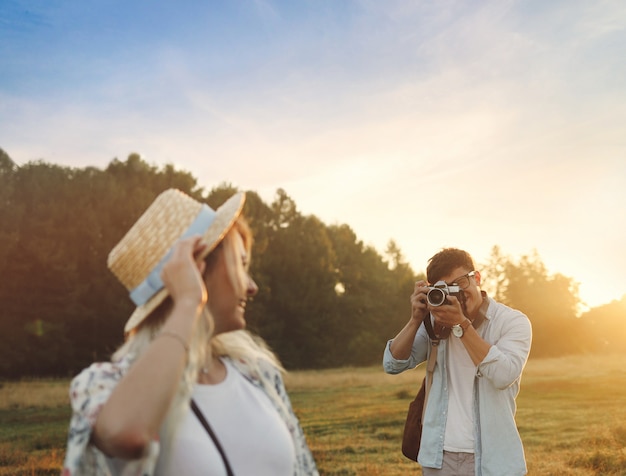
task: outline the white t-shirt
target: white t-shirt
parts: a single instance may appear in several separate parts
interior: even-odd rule
[[[292,438],[287,427],[267,395],[238,372],[228,360],[224,360],[227,372],[225,380],[217,385],[195,385],[192,396],[216,435],[236,476],[293,476],[295,460],[295,452]],[[161,444],[162,451],[154,476],[226,476],[226,470],[221,457],[208,434],[190,408],[174,437],[173,445],[168,448],[165,440]]]
[[[474,453],[474,425],[473,398],[474,380],[477,368],[474,364],[461,340],[451,335],[448,340],[448,351],[449,359],[448,363],[449,389],[448,411],[444,439],[444,451]]]

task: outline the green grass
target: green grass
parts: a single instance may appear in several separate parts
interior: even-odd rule
[[[530,475],[571,476],[596,476],[626,475],[626,355],[577,357],[531,360],[525,372],[518,401],[517,421],[524,442]],[[419,466],[403,457],[400,451],[400,440],[407,408],[421,380],[423,368],[396,376],[385,375],[380,368],[362,368],[289,373],[287,383],[294,406],[300,418],[321,473],[328,476],[420,475]],[[67,405],[67,381],[28,381],[0,385],[0,475],[36,475],[59,474],[63,457],[69,413]]]
[[[44,407],[31,407],[0,410],[0,474],[14,476],[35,474],[39,475],[54,474],[58,475],[64,450],[70,413],[69,409],[65,406],[48,408]]]

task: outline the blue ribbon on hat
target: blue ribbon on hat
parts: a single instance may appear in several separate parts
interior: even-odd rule
[[[161,272],[165,264],[169,259],[172,253],[173,245],[161,260],[157,264],[143,281],[135,288],[130,293],[130,297],[137,307],[144,304],[154,296],[159,291],[164,288],[164,284],[161,278]],[[185,232],[181,235],[180,240],[196,235],[203,235],[208,229],[215,219],[216,212],[207,205],[205,203],[196,217]]]

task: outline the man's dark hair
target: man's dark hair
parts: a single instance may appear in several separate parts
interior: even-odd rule
[[[427,267],[427,280],[431,285],[435,283],[458,267],[463,267],[471,271],[475,270],[474,264],[471,255],[465,251],[455,248],[444,248],[429,259],[429,263]]]

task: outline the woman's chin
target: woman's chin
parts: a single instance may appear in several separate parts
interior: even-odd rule
[[[214,335],[216,335],[246,329],[246,321],[242,317],[237,319],[226,323],[219,324],[221,325],[216,324],[214,330]]]

